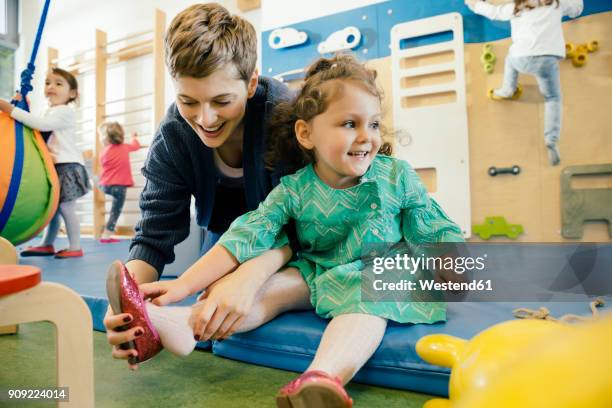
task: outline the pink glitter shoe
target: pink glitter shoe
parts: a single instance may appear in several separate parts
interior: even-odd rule
[[[119,261],[115,261],[111,265],[107,273],[106,289],[110,305],[114,314],[127,313],[131,314],[133,318],[132,322],[124,327],[127,329],[138,326],[143,327],[144,333],[133,341],[129,342],[127,348],[134,349],[138,352],[138,356],[129,358],[129,364],[135,364],[143,362],[151,358],[160,352],[162,348],[160,338],[155,328],[149,318],[145,307],[145,303],[138,289],[137,283],[133,279],[124,265]],[[126,346],[122,344],[122,349]]]
[[[281,389],[276,398],[277,407],[282,408],[305,407],[346,408],[352,407],[353,402],[345,390],[339,378],[333,378],[323,371],[307,371]]]

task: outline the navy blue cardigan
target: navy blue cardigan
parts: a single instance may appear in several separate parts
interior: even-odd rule
[[[218,173],[214,164],[213,150],[205,146],[187,122],[181,117],[175,104],[172,104],[154,137],[142,171],[147,180],[140,198],[141,217],[135,228],[136,234],[130,246],[129,260],[140,259],[153,266],[161,274],[165,265],[174,261],[174,246],[188,237],[189,232],[191,196],[195,197],[195,205],[198,224],[205,229],[209,224],[214,204]],[[243,162],[246,204],[249,210],[254,210],[278,182],[283,169],[275,170],[274,175],[265,168],[264,157],[267,150],[267,125],[272,109],[281,101],[290,98],[291,94],[285,85],[273,79],[260,77],[255,95],[247,101],[244,121]]]

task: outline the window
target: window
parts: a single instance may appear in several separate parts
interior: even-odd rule
[[[7,7],[6,0],[0,0],[0,35],[6,35],[8,31],[7,30]]]
[[[18,0],[0,0],[0,46],[13,49],[17,48],[19,44],[17,31],[18,29]]]
[[[8,100],[12,98],[15,92],[14,61],[14,50],[1,46],[0,47],[0,98]]]
[[[18,0],[0,0],[0,98],[9,99],[13,97],[15,89],[14,80],[15,82],[14,50],[19,46],[17,33],[18,21]]]

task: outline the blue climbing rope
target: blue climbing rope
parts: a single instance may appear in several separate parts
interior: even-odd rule
[[[39,47],[50,3],[50,0],[45,0],[45,4],[43,10],[40,20],[29,63],[27,64],[27,68],[22,71],[21,76],[20,92],[21,96],[21,101],[12,101],[14,105],[27,111],[30,111],[26,99],[27,94],[33,89],[31,83],[35,69],[35,62]]]
[[[7,195],[4,204],[0,209],[0,233],[2,232],[7,223],[16,201],[23,171],[25,148],[24,143],[23,126],[20,122],[15,122],[15,154],[13,170],[8,188]],[[21,97],[20,101],[13,100],[12,103],[19,108],[29,111],[28,104],[26,98],[27,94],[33,89],[31,82],[35,69],[34,65],[46,19],[49,6],[50,0],[46,0],[40,20],[36,37],[30,59],[26,69],[21,72],[21,86],[20,91]]]

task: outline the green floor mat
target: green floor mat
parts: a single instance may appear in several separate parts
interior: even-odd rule
[[[94,358],[96,407],[101,408],[208,407],[220,408],[249,407],[275,407],[274,396],[281,387],[296,377],[296,373],[251,365],[222,358],[207,352],[195,352],[186,358],[177,358],[164,351],[154,359],[144,364],[135,372],[130,372],[124,363],[110,358],[110,349],[104,333],[94,332]],[[19,334],[0,336],[0,389],[17,388],[41,388],[53,386],[56,380],[55,367],[55,335],[53,326],[49,323],[20,324]],[[358,384],[350,384],[347,388],[357,407],[420,408],[429,397],[425,395]],[[43,401],[9,401],[0,399],[0,407],[54,407],[54,403]]]

